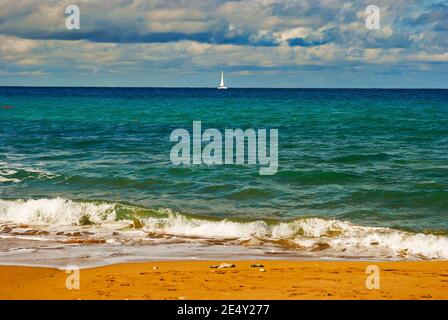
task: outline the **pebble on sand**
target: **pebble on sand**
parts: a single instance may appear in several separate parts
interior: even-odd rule
[[[218,267],[221,268],[235,268],[236,266],[235,264],[223,263]]]
[[[213,265],[209,267],[211,268],[235,268],[236,266],[235,264],[223,263],[221,264],[219,266],[217,265]]]

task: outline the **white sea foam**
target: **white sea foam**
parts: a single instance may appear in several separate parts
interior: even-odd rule
[[[7,182],[11,182],[18,183],[22,181],[20,180],[15,178],[11,178],[0,176],[0,183]]]
[[[52,227],[56,225],[66,231],[69,226],[79,226],[82,217],[86,216],[96,225],[91,227],[95,235],[110,235],[112,230],[120,230],[120,237],[132,239],[138,238],[147,239],[147,234],[154,234],[194,238],[198,240],[217,239],[243,242],[249,239],[258,239],[257,243],[276,242],[286,243],[294,250],[320,252],[324,255],[336,257],[356,257],[397,258],[414,259],[418,258],[441,259],[448,259],[448,236],[425,234],[417,234],[389,228],[370,227],[356,225],[349,222],[316,218],[300,218],[292,221],[267,224],[265,221],[239,222],[227,220],[210,220],[185,216],[166,209],[148,212],[144,217],[138,216],[144,226],[133,233],[126,228],[130,221],[117,221],[117,212],[119,208],[128,208],[131,212],[133,207],[114,203],[101,203],[77,202],[60,198],[54,199],[26,200],[0,200],[0,222],[21,223],[31,225],[47,225]]]
[[[60,176],[59,175],[46,170],[37,168],[21,167],[20,169],[32,174],[37,174],[38,178],[43,178],[52,179],[58,176]]]
[[[93,223],[99,223],[115,221],[115,205],[108,203],[98,204],[83,202],[75,202],[70,200],[59,198],[53,199],[25,200],[0,200],[0,220],[33,225],[76,225],[80,223],[81,218],[86,217]]]
[[[11,175],[16,173],[18,171],[14,170],[9,169],[5,170],[0,170],[0,175],[4,175],[3,176],[7,175]]]
[[[171,213],[166,217],[153,217],[144,219],[145,226],[144,230],[155,233],[161,233],[175,235],[200,237],[215,238],[243,238],[255,236],[262,238],[266,238],[269,229],[266,223],[261,221],[242,223],[225,220],[213,221],[201,219],[196,219],[188,218],[180,214]]]
[[[261,240],[270,241],[286,240],[303,248],[312,248],[321,243],[327,244],[334,250],[356,256],[356,251],[366,253],[374,251],[401,257],[416,257],[436,259],[448,259],[448,237],[426,234],[415,234],[395,229],[359,226],[348,222],[315,218],[303,218],[292,221],[269,225],[265,222],[261,221],[241,223],[223,220],[219,221],[209,221],[198,219],[190,219],[178,214],[171,214],[166,218],[150,218],[145,221],[145,230],[155,233],[163,233],[181,236],[189,236],[214,238],[218,237],[225,238],[257,238]]]
[[[20,170],[28,174],[30,179],[31,177],[41,179],[39,178],[52,179],[60,176],[57,174],[41,168],[34,168],[26,166],[22,164],[16,164],[18,163],[11,164],[4,162],[0,162],[0,182],[20,182],[23,180],[17,179],[13,179],[4,176],[9,176],[18,173]]]

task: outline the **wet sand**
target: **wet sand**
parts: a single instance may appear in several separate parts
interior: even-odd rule
[[[225,261],[237,267],[217,269],[209,266],[218,265],[224,261],[174,261],[121,264],[80,270],[80,289],[67,290],[65,281],[69,275],[63,270],[33,267],[0,266],[0,299],[192,299],[448,299],[448,261],[388,262],[288,261]],[[380,271],[380,289],[366,289],[366,268],[370,265],[377,265]],[[261,267],[251,267],[251,264],[262,264],[264,271],[260,271]]]

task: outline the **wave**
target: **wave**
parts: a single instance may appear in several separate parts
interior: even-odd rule
[[[116,221],[115,213],[116,205],[112,203],[99,203],[77,202],[61,198],[54,199],[22,200],[0,200],[0,220],[33,225],[79,225],[88,220],[91,223],[103,223],[107,221]]]
[[[374,199],[380,199],[383,203],[387,203],[415,208],[421,207],[428,208],[436,208],[445,209],[448,205],[448,191],[444,190],[422,190],[412,191],[406,190],[368,189],[359,191],[353,192],[347,200],[362,203]]]
[[[10,182],[17,183],[21,182],[21,180],[14,178],[7,178],[9,177],[0,176],[0,183],[6,182]]]
[[[234,200],[238,200],[255,199],[261,198],[261,199],[270,197],[272,196],[271,192],[268,191],[264,189],[251,187],[247,187],[249,188],[245,188],[237,190],[233,192],[226,196],[226,198]]]
[[[0,182],[8,182],[19,183],[25,180],[30,179],[39,179],[50,180],[55,178],[59,176],[59,175],[40,168],[32,168],[25,166],[17,164],[18,165],[11,165],[4,162],[0,162]]]
[[[266,243],[279,245],[294,251],[309,252],[318,252],[323,256],[346,257],[371,257],[379,259],[448,259],[448,237],[444,235],[415,233],[390,228],[362,226],[346,221],[316,218],[299,218],[288,221],[236,221],[225,219],[215,219],[188,215],[174,212],[168,209],[154,210],[122,203],[73,201],[61,198],[52,199],[24,200],[0,200],[0,225],[16,227],[21,224],[43,228],[50,226],[47,230],[54,230],[55,226],[65,226],[63,230],[67,231],[67,226],[81,227],[84,233],[90,227],[95,229],[94,232],[104,232],[112,224],[117,224],[114,235],[119,228],[136,229],[132,236],[138,235],[144,238],[151,237],[170,237],[194,239],[196,241],[208,240],[231,241],[250,246],[262,246]],[[27,234],[38,235],[38,232],[31,233]]]
[[[313,185],[336,184],[346,184],[354,182],[362,178],[357,174],[348,172],[326,171],[317,170],[307,171],[299,171],[285,170],[277,173],[276,177],[277,176],[288,183],[292,183],[304,185]]]
[[[349,164],[361,162],[374,161],[382,161],[390,159],[392,155],[385,153],[377,153],[373,154],[352,154],[341,156],[335,157],[328,160],[328,162],[340,163],[344,164],[345,163]]]

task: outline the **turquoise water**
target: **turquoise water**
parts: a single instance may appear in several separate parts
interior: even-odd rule
[[[448,229],[448,90],[358,90],[304,89],[233,89],[225,91],[209,89],[67,88],[12,88],[0,88],[0,199],[46,199],[61,198],[79,201],[124,203],[141,208],[141,212],[151,209],[168,208],[177,212],[204,217],[273,221],[309,217],[347,221],[364,226],[381,226],[417,232],[447,233]],[[176,166],[169,161],[170,150],[174,144],[169,141],[170,133],[178,127],[192,131],[192,122],[201,120],[203,129],[212,128],[277,128],[279,132],[279,170],[274,176],[261,176],[254,165]]]

